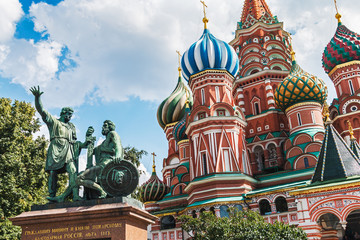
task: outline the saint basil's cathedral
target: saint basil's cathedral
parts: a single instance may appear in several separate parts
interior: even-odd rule
[[[270,223],[277,221],[301,227],[307,234],[309,239],[340,239],[348,233],[360,235],[360,148],[358,143],[360,136],[360,35],[350,30],[342,23],[340,14],[336,14],[338,25],[334,22],[334,36],[325,48],[322,58],[323,67],[335,86],[326,86],[323,80],[307,72],[297,62],[291,44],[290,34],[283,29],[283,24],[271,12],[265,0],[245,0],[241,19],[237,26],[234,39],[228,44],[212,35],[207,25],[208,20],[205,14],[203,35],[182,54],[178,81],[174,91],[160,105],[157,112],[157,118],[168,142],[168,156],[163,160],[162,181],[156,174],[154,164],[151,178],[141,186],[141,194],[146,210],[159,218],[150,228],[149,239],[156,240],[188,239],[187,233],[183,232],[177,218],[184,213],[197,218],[202,211],[210,211],[220,217],[228,216],[227,208],[250,209],[258,212]],[[328,107],[326,103],[328,87],[335,87],[337,96]]]

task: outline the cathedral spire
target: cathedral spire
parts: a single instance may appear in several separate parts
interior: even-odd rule
[[[247,20],[248,16],[249,15],[250,15],[257,20],[259,20],[263,15],[267,14],[272,17],[274,17],[273,16],[265,0],[245,0],[242,13],[241,22],[243,23]]]

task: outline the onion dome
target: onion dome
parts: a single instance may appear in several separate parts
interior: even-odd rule
[[[168,188],[165,183],[160,180],[157,176],[155,169],[155,160],[153,163],[153,169],[152,174],[149,180],[143,184],[140,188],[140,198],[143,202],[158,201],[162,199],[167,193],[168,192]]]
[[[203,34],[198,41],[191,45],[191,47],[183,54],[181,62],[182,69],[182,73],[186,81],[189,81],[190,77],[195,74],[205,70],[212,69],[226,70],[235,77],[237,75],[239,68],[239,60],[237,55],[234,49],[230,45],[223,41],[219,40],[212,35],[209,30],[205,28]]]
[[[157,113],[157,119],[160,126],[164,129],[167,124],[170,124],[178,121],[182,119],[185,113],[185,104],[187,97],[186,98],[186,93],[187,89],[180,76],[179,76],[177,85],[173,92],[170,95],[170,96],[163,101],[158,108]],[[192,106],[193,101],[192,97],[189,97],[189,101],[191,106]]]
[[[307,101],[314,101],[318,102],[323,105],[326,100],[327,96],[327,88],[323,80],[306,72],[297,64],[295,60],[294,53],[292,53],[293,57],[292,67],[289,74],[281,83],[277,88],[274,95],[275,101],[278,107],[284,111],[289,107],[297,103]]]
[[[336,16],[339,21],[337,29],[334,36],[328,44],[325,49],[323,53],[322,59],[323,67],[326,73],[330,73],[333,68],[338,65],[355,60],[360,60],[360,35],[350,30],[344,25],[341,23],[340,19],[341,15],[337,14]]]
[[[182,140],[187,139],[187,135],[185,134],[186,126],[186,116],[190,114],[190,107],[187,100],[186,107],[184,117],[174,126],[173,131],[173,135],[176,141],[176,142],[180,142]]]

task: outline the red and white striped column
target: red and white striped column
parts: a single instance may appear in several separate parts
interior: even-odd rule
[[[268,109],[275,109],[275,103],[274,98],[273,89],[270,83],[271,82],[270,79],[266,79],[268,80],[265,80],[265,85],[266,95],[268,107]]]

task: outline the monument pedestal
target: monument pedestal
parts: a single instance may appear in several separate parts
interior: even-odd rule
[[[145,211],[131,205],[125,202],[118,202],[99,204],[84,206],[71,206],[65,207],[66,203],[62,203],[60,209],[58,204],[50,204],[35,208],[36,210],[25,212],[11,219],[14,225],[22,226],[22,240],[46,240],[69,239],[119,240],[147,240],[147,226],[153,223],[157,218]],[[76,202],[72,205],[80,205],[81,203]]]

